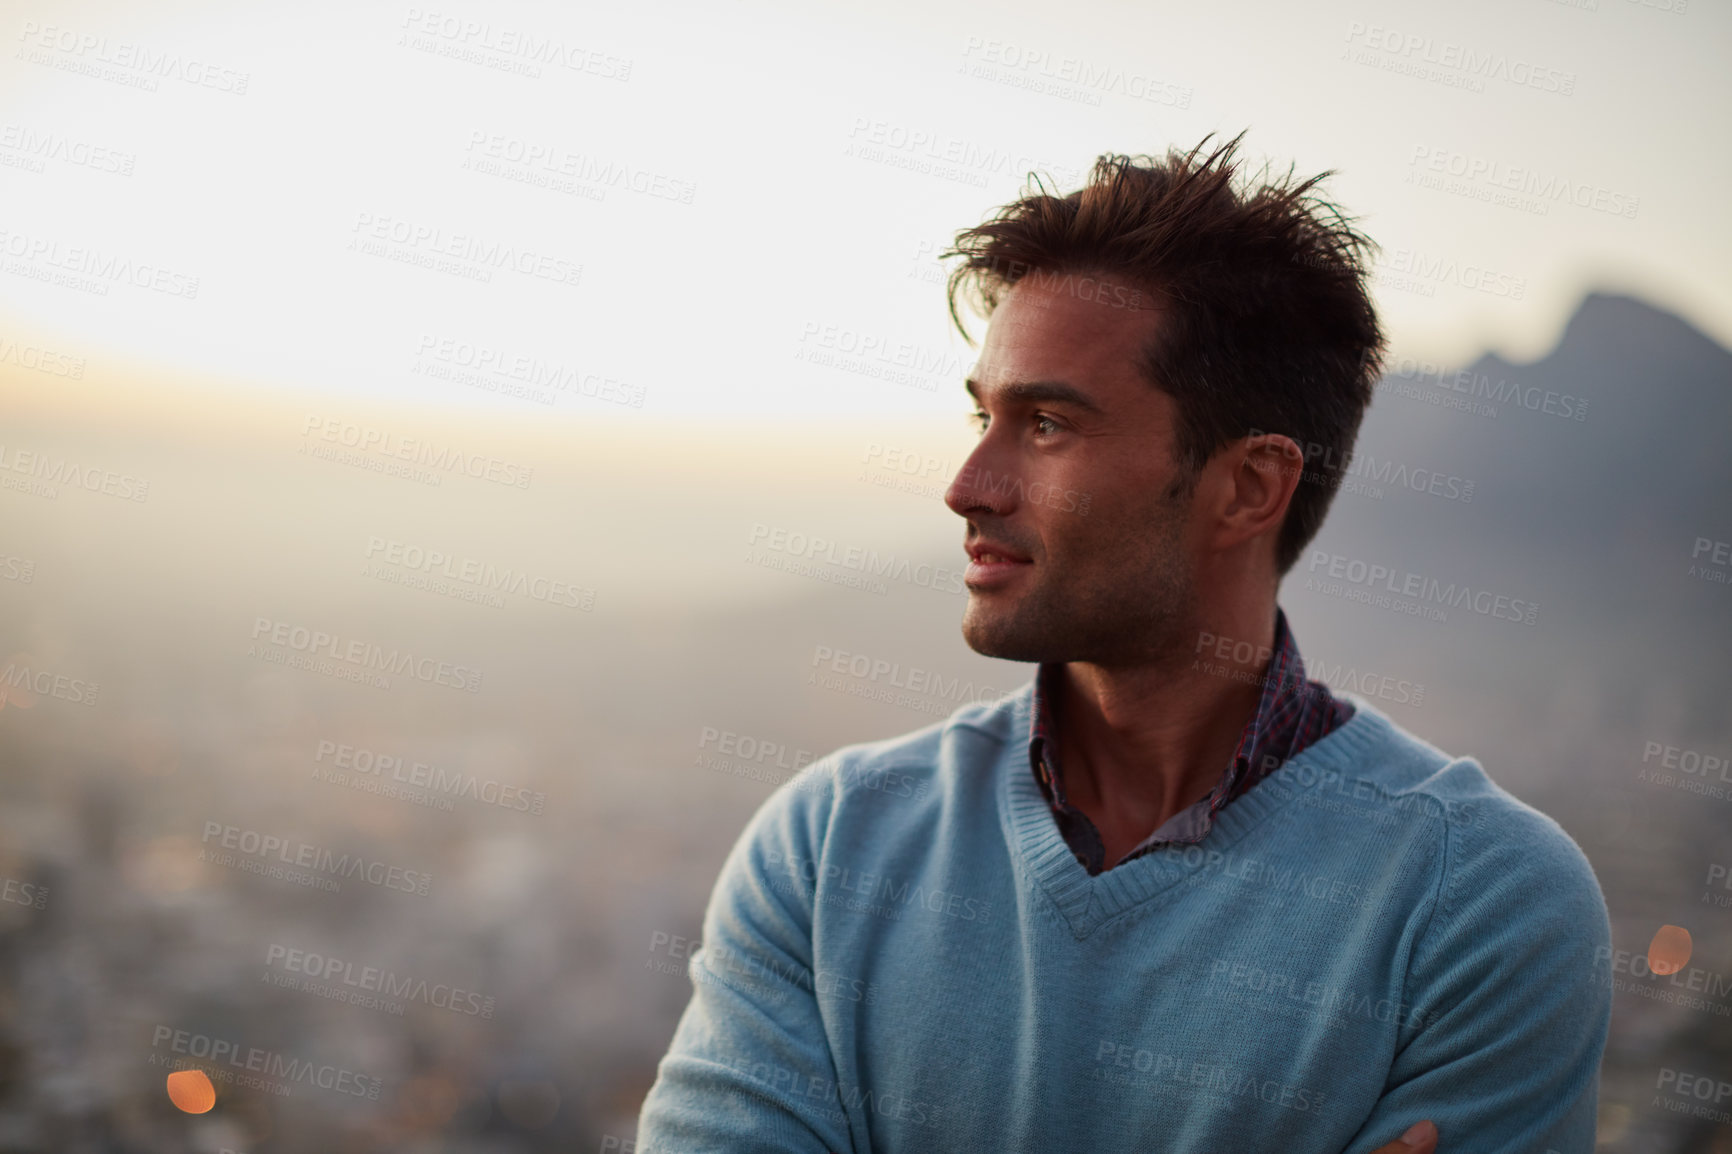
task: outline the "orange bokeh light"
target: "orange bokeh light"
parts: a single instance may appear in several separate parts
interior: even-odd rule
[[[1687,929],[1666,923],[1657,931],[1652,940],[1648,952],[1648,963],[1651,970],[1658,975],[1665,976],[1678,972],[1689,962],[1693,948],[1692,937]]]
[[[166,1085],[168,1096],[176,1107],[187,1113],[200,1114],[207,1112],[214,1107],[216,1099],[215,1089],[207,1075],[196,1069],[174,1071],[167,1076]]]

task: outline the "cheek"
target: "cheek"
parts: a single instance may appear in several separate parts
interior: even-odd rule
[[[1145,490],[1131,493],[1121,492],[1102,503],[1099,497],[1087,518],[1082,518],[1093,537],[1094,546],[1108,553],[1107,564],[1117,568],[1143,571],[1170,566],[1174,555],[1188,551],[1190,506],[1188,500],[1166,500],[1163,490]]]
[[[1085,515],[1075,508],[1065,511],[1062,500],[1059,507],[1044,506],[1031,511],[1031,519],[1038,529],[1046,557],[1064,569],[1098,568],[1115,564],[1113,554],[1122,548],[1122,534],[1115,532],[1115,520],[1091,502]]]

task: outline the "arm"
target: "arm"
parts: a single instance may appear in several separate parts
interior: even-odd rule
[[[1612,991],[1594,977],[1594,949],[1610,943],[1609,921],[1601,892],[1587,859],[1559,826],[1535,810],[1493,804],[1482,822],[1446,821],[1445,859],[1436,902],[1409,961],[1406,1002],[1417,1009],[1420,1025],[1402,1028],[1384,1092],[1345,1154],[1361,1154],[1398,1137],[1416,1119],[1431,1119],[1439,1131],[1437,1149],[1492,1154],[1593,1154],[1599,1069],[1610,1020]]]
[[[636,1148],[643,1154],[704,1151],[848,1152],[853,1148],[835,1090],[837,1077],[813,984],[813,888],[784,863],[818,859],[833,783],[821,760],[766,801],[733,847],[718,877],[705,915],[701,948],[693,952],[689,969],[695,989],[643,1105]]]

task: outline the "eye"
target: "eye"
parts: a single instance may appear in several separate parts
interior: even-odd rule
[[[1041,435],[1053,435],[1063,431],[1063,426],[1053,418],[1044,414],[1038,413],[1033,415],[1032,420]],[[975,426],[978,431],[984,432],[990,420],[989,414],[978,409],[968,415],[966,419]]]

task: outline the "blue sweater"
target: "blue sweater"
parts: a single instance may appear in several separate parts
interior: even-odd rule
[[[1455,759],[1406,732],[1355,694],[1356,716],[1227,806],[1201,844],[1158,850],[1091,878],[1065,844],[1026,759],[1032,685],[900,738],[847,746],[810,765],[766,800],[732,849],[716,883],[689,970],[695,989],[641,1111],[638,1151],[1160,1152],[1164,1154],[1359,1154],[1392,1140],[1421,1117],[1437,1122],[1442,1154],[1592,1154],[1600,1060],[1610,1019],[1611,990],[1594,971],[1595,950],[1611,946],[1607,909],[1588,860],[1556,822],[1502,790],[1473,759]]]

